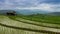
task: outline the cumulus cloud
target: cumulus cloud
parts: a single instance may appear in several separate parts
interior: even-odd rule
[[[58,0],[0,0],[0,9],[32,9],[30,10],[35,9],[37,9],[47,11],[60,11],[59,8],[60,10],[60,1]]]
[[[59,5],[55,5],[42,3],[42,4],[37,5],[34,7],[24,7],[26,8],[22,7],[24,8],[18,7],[15,8],[19,9],[31,9],[32,10],[37,9],[47,11],[53,12],[54,11],[60,11],[60,3]]]

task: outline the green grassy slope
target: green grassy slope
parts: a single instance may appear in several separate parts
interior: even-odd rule
[[[21,18],[22,17],[16,16],[9,16],[10,19],[21,22],[28,24],[30,24],[38,26],[48,27],[52,28],[56,28],[60,29],[60,25],[56,24],[51,24],[53,23],[49,24],[51,23],[45,23],[33,21]]]
[[[31,28],[30,29],[33,27],[33,29],[36,29],[36,27],[31,26],[33,25],[26,24],[16,21],[10,19],[6,16],[2,15],[0,15],[0,34],[45,34],[43,33],[37,32],[26,30],[23,28],[21,27]],[[14,28],[16,27],[20,27],[22,28]],[[15,27],[11,27],[11,26],[15,26]]]
[[[20,19],[20,20],[23,20],[23,19],[20,19],[20,17],[19,16],[4,16],[4,15],[0,15],[0,34],[51,34],[52,33],[55,34],[55,33],[58,34],[58,33],[55,32],[59,32],[60,31],[60,29],[50,28],[48,27],[37,26],[29,23],[29,22],[27,23],[23,21],[17,21],[17,19],[16,18]],[[21,16],[22,17],[22,16]],[[57,31],[58,30],[58,31]]]
[[[37,14],[39,15],[34,15],[22,16],[18,16],[21,18],[29,20],[34,21],[45,23],[47,23],[58,24],[60,25],[60,16],[55,16],[47,15]]]

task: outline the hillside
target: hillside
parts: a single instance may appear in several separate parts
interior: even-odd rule
[[[4,15],[0,15],[0,32],[1,34],[17,34],[18,33],[18,34],[47,34],[47,33],[50,34],[50,33],[56,33],[56,34],[59,34],[60,31],[60,29],[55,29],[56,28],[44,27],[44,26],[37,26],[37,25],[33,25],[37,23],[32,24],[33,22],[31,23],[31,21],[29,20],[28,21],[26,20],[26,22],[24,22],[25,21],[24,19],[18,18],[18,16],[15,17],[14,16],[4,16]],[[19,19],[17,20],[17,19]],[[18,21],[18,20],[20,20]],[[56,27],[54,26],[54,27]],[[57,31],[58,30],[58,31]]]
[[[43,22],[47,23],[58,24],[60,25],[60,16],[56,16],[44,14],[31,14],[33,15],[29,15],[23,16],[25,15],[21,16],[20,17],[20,18],[27,19],[28,20],[40,22],[45,23]]]

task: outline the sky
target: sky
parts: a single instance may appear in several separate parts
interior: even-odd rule
[[[37,9],[47,11],[52,11],[50,12],[56,11],[60,11],[60,0],[0,0],[0,10],[3,9],[3,10],[6,9],[28,9],[32,10]]]

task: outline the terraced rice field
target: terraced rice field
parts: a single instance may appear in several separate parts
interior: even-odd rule
[[[5,16],[1,15],[0,18],[0,34],[60,34],[60,25],[54,24],[42,23],[37,22],[24,19],[14,16]],[[53,25],[53,26],[52,27],[52,25]]]

